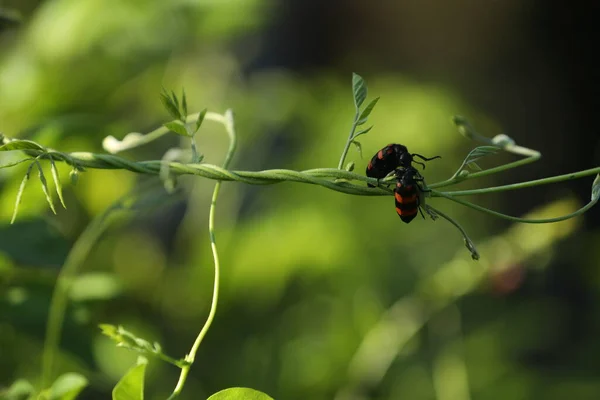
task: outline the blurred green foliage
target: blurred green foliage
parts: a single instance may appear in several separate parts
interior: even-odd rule
[[[199,352],[181,399],[199,399],[228,387],[250,386],[278,399],[532,399],[597,398],[600,386],[585,354],[597,354],[595,342],[564,360],[578,373],[549,371],[523,361],[527,352],[561,346],[570,318],[561,303],[550,296],[513,297],[527,276],[534,287],[544,280],[545,268],[556,259],[597,260],[597,254],[584,255],[572,241],[566,248],[559,244],[577,229],[575,221],[539,226],[508,226],[439,199],[439,207],[462,223],[481,244],[482,261],[475,264],[464,250],[460,236],[447,223],[416,220],[409,226],[399,223],[389,199],[343,195],[314,186],[289,183],[260,187],[225,182],[217,213],[217,233],[222,262],[222,293],[216,320]],[[0,32],[0,131],[13,137],[30,138],[63,151],[101,151],[100,143],[108,134],[120,138],[130,131],[146,132],[169,120],[158,99],[161,88],[186,88],[189,111],[235,109],[240,143],[233,169],[335,167],[352,120],[353,108],[348,75],[322,69],[306,75],[275,67],[246,73],[246,65],[262,45],[256,33],[270,20],[273,3],[265,1],[229,1],[55,0],[23,5],[28,14],[19,25]],[[159,208],[112,227],[94,247],[72,289],[56,376],[75,371],[90,381],[80,398],[105,398],[135,362],[136,355],[114,345],[97,329],[100,322],[123,326],[149,340],[160,342],[168,355],[184,356],[208,314],[213,275],[207,225],[210,196],[214,182],[188,177],[180,180],[188,194],[185,201]],[[20,378],[39,383],[41,354],[48,304],[58,270],[85,225],[135,185],[136,177],[127,171],[84,171],[76,186],[64,184],[67,208],[51,216],[40,187],[31,184],[25,191],[16,225],[8,226],[15,196],[26,166],[0,170],[0,388],[8,388]],[[481,132],[499,133],[498,123],[443,83],[425,83],[399,73],[367,75],[370,95],[382,97],[370,118],[374,130],[361,138],[365,160],[351,147],[348,157],[362,172],[371,154],[389,142],[400,142],[422,154],[444,154],[424,172],[430,183],[448,177],[470,149],[448,121],[456,113],[476,116]],[[165,399],[173,390],[179,370],[152,359],[146,369],[146,399]],[[221,128],[206,124],[196,138],[206,162],[221,163],[228,145]],[[184,139],[173,135],[126,156],[155,160]],[[538,212],[551,216],[570,212],[578,206],[565,194],[566,199]],[[479,200],[487,204],[502,203],[497,196]],[[62,181],[67,182],[68,168],[59,165]],[[240,50],[233,45],[242,39],[246,45]],[[15,161],[3,153],[1,163]],[[493,185],[492,177],[477,183]],[[592,277],[597,291],[600,279]]]

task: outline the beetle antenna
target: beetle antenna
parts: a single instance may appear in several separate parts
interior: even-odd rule
[[[434,159],[441,158],[441,156],[436,156],[431,158],[427,158],[419,154],[415,153],[412,154],[413,157],[416,156],[420,158],[425,161],[430,161]]]
[[[421,162],[413,160],[412,162],[413,162],[422,166],[424,170],[425,168],[425,164]]]

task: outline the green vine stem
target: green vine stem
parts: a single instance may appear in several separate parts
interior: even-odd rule
[[[479,260],[480,256],[478,252],[474,243],[460,224],[453,219],[437,209],[432,207],[429,205],[425,205],[426,211],[436,217],[439,216],[446,220],[456,227],[462,234],[465,245],[471,254],[472,259]]]
[[[474,209],[497,217],[515,222],[536,224],[560,222],[568,219],[576,217],[584,213],[596,204],[598,200],[598,197],[592,197],[591,201],[583,207],[572,213],[558,217],[541,219],[528,219],[511,216],[494,211],[470,202],[461,199],[455,198],[453,196],[443,193],[439,193],[442,197],[460,204]]]
[[[360,114],[357,112],[354,118],[350,131],[347,141],[343,150],[338,164],[338,168],[336,169],[342,170],[344,166],[345,159],[349,150],[351,144],[355,138],[355,132],[358,125]]]
[[[446,197],[443,195],[460,196],[465,196],[478,194],[482,194],[506,191],[519,189],[555,183],[567,181],[593,175],[600,173],[600,167],[597,167],[581,171],[545,178],[524,182],[499,186],[493,187],[459,191],[439,192],[434,192],[439,196]]]
[[[322,168],[299,171],[280,169],[261,171],[232,171],[210,164],[188,164],[177,162],[168,162],[169,173],[184,175],[194,175],[221,181],[235,181],[251,184],[263,185],[289,181],[319,185],[335,191],[355,195],[374,196],[391,195],[391,189],[384,187],[369,188],[364,183],[369,182],[377,185],[376,180],[355,173],[334,168]],[[78,169],[87,168],[110,169],[124,169],[140,173],[158,175],[165,166],[165,161],[157,160],[135,162],[113,155],[84,152],[63,153],[35,144],[36,148],[22,149],[28,156],[40,159],[50,158],[54,161],[61,161],[73,166]],[[461,196],[512,190],[545,184],[555,183],[598,174],[600,173],[600,166],[582,171],[525,182],[495,187],[460,191],[441,192],[434,190],[430,193],[430,197],[443,197],[481,211],[497,216],[515,221],[522,221],[515,217],[506,216],[465,201],[460,201],[454,196]],[[469,174],[469,178],[474,178],[490,171],[497,171],[515,163],[512,163],[489,170]],[[18,142],[31,142],[12,139],[2,136],[0,140],[1,145]],[[218,122],[227,123],[222,116],[218,117],[208,112],[206,117]],[[446,185],[449,180],[439,183],[429,184],[428,188],[438,188]],[[360,181],[362,184],[355,184],[347,181]],[[335,181],[340,178],[346,181]],[[569,218],[575,215],[569,215],[564,218]],[[515,146],[521,151],[521,147]]]
[[[334,168],[320,168],[301,171],[278,169],[259,171],[231,171],[212,164],[189,164],[178,162],[168,162],[169,171],[174,174],[183,175],[195,175],[210,179],[225,181],[236,181],[249,184],[262,185],[291,181],[319,185],[335,191],[356,195],[375,196],[390,195],[393,191],[382,187],[370,188],[363,184],[368,183],[377,184],[377,180],[356,173]],[[144,174],[159,175],[164,162],[160,160],[142,161],[131,161],[118,156],[106,154],[98,154],[86,152],[63,153],[50,149],[38,150],[26,149],[28,155],[42,159],[50,157],[55,161],[61,161],[78,168],[113,169],[122,169]],[[553,183],[599,174],[600,166],[582,171],[526,182],[496,187],[456,192],[446,192],[446,194],[463,195],[486,193],[523,188],[537,185]],[[444,182],[428,184],[429,189],[447,186]],[[334,179],[342,179],[364,182],[360,185],[344,181],[335,183]],[[0,139],[1,144],[9,143],[16,140],[5,137]],[[432,191],[432,197],[443,197],[442,192]],[[471,178],[479,175],[486,171],[470,174]]]
[[[197,351],[200,345],[208,331],[214,319],[216,313],[218,301],[220,280],[220,264],[216,245],[215,226],[215,215],[216,205],[222,181],[219,180],[216,184],[213,192],[209,214],[209,233],[214,263],[214,281],[212,301],[209,314],[205,323],[193,344],[190,351],[185,358],[186,363],[181,369],[180,376],[175,388],[168,400],[178,397],[181,392],[185,383],[191,367],[194,362]],[[232,111],[228,110],[224,116],[224,126],[229,136],[230,142],[226,157],[223,163],[223,169],[226,169],[230,163],[237,146],[237,138]]]

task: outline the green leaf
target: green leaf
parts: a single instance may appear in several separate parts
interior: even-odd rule
[[[43,172],[43,169],[39,161],[34,161],[37,166],[38,170],[38,174],[42,188],[43,191],[47,201],[50,207],[54,214],[56,214],[56,210],[54,206],[53,201],[50,195],[48,188],[46,179]]]
[[[500,150],[500,148],[493,146],[479,146],[469,152],[465,158],[459,170],[460,171],[466,166],[471,167],[476,170],[481,170],[481,168],[474,162],[484,157],[498,153]]]
[[[64,209],[66,209],[67,208],[63,197],[62,187],[62,183],[61,183],[59,174],[55,163],[52,157],[50,156],[51,171],[52,175],[60,202]]]
[[[77,396],[88,384],[88,380],[82,375],[75,373],[66,373],[57,378],[49,390],[47,397],[48,400],[74,400]]]
[[[358,132],[353,135],[352,139],[353,140],[359,136],[367,133],[374,127],[372,126],[369,127]]]
[[[355,145],[359,154],[362,160],[363,157],[362,152],[362,147],[361,143],[354,140],[351,143]],[[356,137],[356,136],[357,135],[353,136]]]
[[[112,400],[143,400],[144,396],[143,389],[144,391],[144,378],[147,361],[143,357],[139,357],[138,364],[129,370],[121,379],[114,388],[112,392]]]
[[[207,112],[207,108],[205,108],[199,113],[198,118],[196,122],[195,130],[194,134],[197,133],[201,126],[205,118]]]
[[[123,347],[134,350],[146,351],[147,349],[151,349],[150,343],[141,338],[137,337],[132,333],[126,330],[121,326],[115,326],[107,324],[100,324],[99,326],[101,329],[103,334],[109,337],[116,342],[117,346]]]
[[[173,100],[168,92],[163,87],[163,90],[160,95],[161,102],[172,118],[178,120],[182,118],[178,106]]]
[[[15,220],[18,213],[18,209],[21,202],[22,195],[23,193],[30,176],[31,170],[34,164],[33,162],[28,168],[28,169],[19,187],[16,198],[15,205],[13,212],[13,214],[11,220],[11,224],[13,224]]]
[[[174,91],[172,89],[171,91],[171,97],[172,101],[179,113],[181,119],[184,119],[182,118],[186,117],[181,114],[181,109],[179,103],[179,101]]]
[[[185,119],[187,117],[188,113],[187,105],[187,101],[184,88],[182,88],[182,101],[181,110],[183,115],[183,119]]]
[[[178,120],[176,120],[164,124],[165,128],[166,127],[171,131],[182,136],[190,137],[188,136],[190,136],[186,128],[185,124]]]
[[[13,162],[1,165],[0,164],[0,169],[12,167],[27,161],[33,160],[33,158],[26,158],[18,161]]]
[[[376,98],[370,102],[360,115],[357,125],[362,125],[367,122],[367,120],[369,116],[373,110],[378,101],[379,101],[380,97]]]
[[[364,79],[360,75],[353,73],[352,80],[353,92],[355,108],[358,114],[360,108],[367,96],[367,88]]]
[[[236,387],[234,388],[229,388],[218,392],[210,396],[207,400],[273,400],[273,398],[262,392],[253,389],[247,388]]]
[[[0,147],[0,151],[28,150],[36,150],[46,152],[45,148],[35,142],[28,140],[13,140],[1,146]]]
[[[597,202],[600,198],[600,174],[598,174],[593,182],[592,188],[591,201],[593,202]]]
[[[117,346],[122,347],[145,354],[148,353],[152,353],[156,351],[155,347],[151,343],[144,339],[136,336],[136,335],[126,330],[121,326],[115,326],[107,324],[99,324],[103,334],[109,337],[116,342]]]
[[[350,172],[354,170],[355,166],[355,164],[352,160],[352,162],[350,162],[346,165],[345,170]]]
[[[12,384],[9,388],[0,392],[0,398],[7,400],[15,400],[30,399],[33,394],[34,394],[35,390],[34,386],[28,381],[23,379],[19,379]]]

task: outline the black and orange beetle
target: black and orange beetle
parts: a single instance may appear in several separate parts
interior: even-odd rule
[[[368,163],[366,170],[366,176],[374,178],[381,179],[385,177],[391,172],[400,167],[405,169],[412,168],[412,162],[419,164],[425,168],[425,164],[414,160],[414,157],[418,157],[424,161],[428,161],[442,157],[438,156],[428,158],[416,153],[410,154],[406,146],[399,144],[389,144],[377,152]],[[368,184],[369,187],[375,187],[371,184]]]
[[[424,218],[423,214],[420,208],[421,200],[421,193],[423,190],[418,184],[418,182],[422,182],[423,178],[413,166],[406,168],[400,168],[396,170],[396,174],[397,180],[394,191],[396,212],[404,223],[410,223],[415,217],[418,211],[419,211]]]

